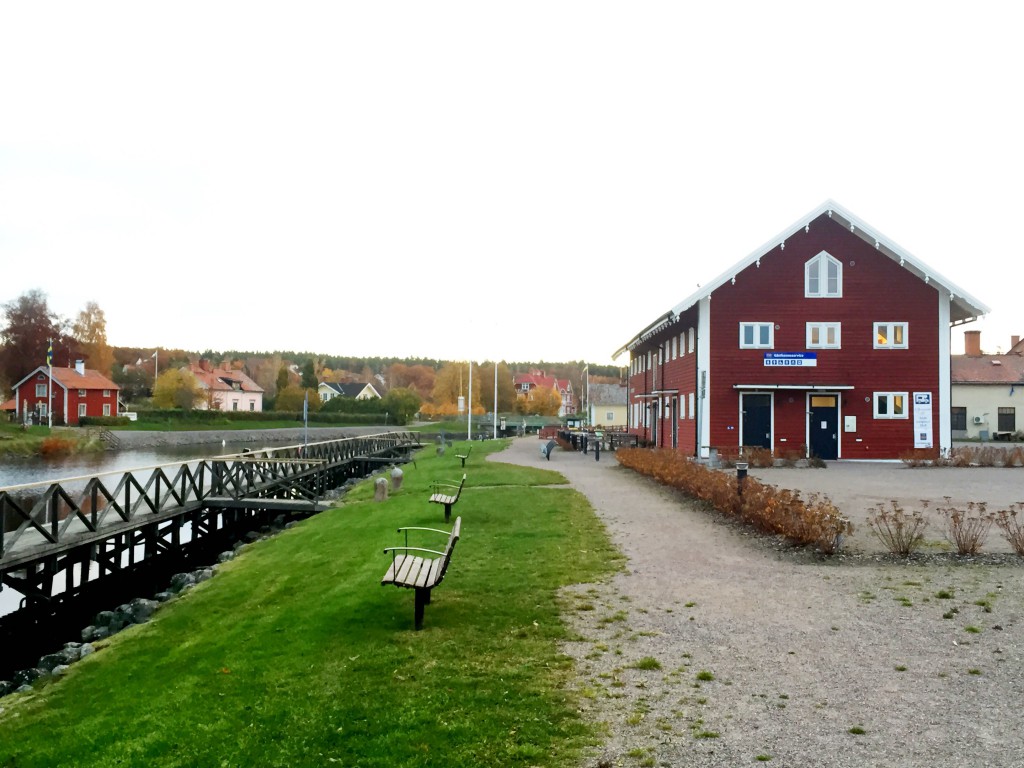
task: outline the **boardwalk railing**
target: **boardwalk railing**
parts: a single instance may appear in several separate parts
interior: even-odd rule
[[[139,527],[203,507],[218,499],[318,499],[325,491],[365,472],[374,462],[398,460],[420,445],[416,433],[389,432],[380,434],[260,450],[81,478],[0,488],[0,566],[5,569],[38,557],[39,551],[101,539],[112,529]],[[83,490],[69,491],[66,484],[87,479]]]

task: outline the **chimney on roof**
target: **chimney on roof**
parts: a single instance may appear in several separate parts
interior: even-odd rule
[[[199,367],[201,371],[209,373],[212,372],[210,361],[208,359],[202,358],[199,362]]]
[[[970,330],[964,332],[965,350],[965,354],[968,356],[980,357],[982,353],[980,343],[980,331],[974,330]]]
[[[75,367],[76,372],[81,376],[85,376],[85,366],[83,360],[76,360]]]
[[[1012,349],[1017,346],[1020,341],[1020,335],[1011,335],[1011,339],[1010,348]]]

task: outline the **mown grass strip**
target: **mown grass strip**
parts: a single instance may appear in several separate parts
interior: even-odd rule
[[[382,548],[400,542],[396,527],[414,525],[443,528],[443,511],[426,501],[429,483],[463,471],[452,454],[439,458],[431,447],[404,469],[403,488],[384,503],[374,503],[368,482],[351,493],[345,504],[251,548],[185,597],[160,609],[151,622],[111,638],[96,654],[73,666],[67,676],[29,695],[8,697],[0,705],[0,765],[22,767],[63,765],[232,766],[486,766],[573,765],[598,736],[594,727],[580,719],[571,687],[572,662],[557,649],[567,632],[559,614],[557,590],[568,583],[603,579],[622,564],[586,500],[571,489],[541,487],[563,479],[555,472],[484,462],[483,452],[500,448],[500,441],[475,446],[464,494],[452,513],[463,517],[462,535],[445,582],[435,590],[422,631],[413,631],[413,592],[379,585],[389,561]]]

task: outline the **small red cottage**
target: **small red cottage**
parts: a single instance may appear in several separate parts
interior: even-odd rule
[[[69,368],[40,366],[14,385],[16,411],[21,422],[47,424],[52,406],[52,425],[78,425],[80,417],[118,416],[118,402],[119,386],[95,370],[85,368],[83,362],[78,362],[75,368]],[[49,382],[50,369],[53,376],[52,393]]]
[[[984,305],[829,200],[640,331],[614,355],[630,352],[628,430],[648,443],[708,459],[713,448],[764,447],[779,455],[813,455],[822,459],[895,459],[914,448],[947,449],[951,446],[950,326],[975,320],[990,310]]]

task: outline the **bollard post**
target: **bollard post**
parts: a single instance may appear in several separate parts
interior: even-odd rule
[[[390,474],[391,480],[391,490],[396,491],[400,490],[403,479],[403,471],[397,466],[392,469]]]
[[[736,462],[737,478],[737,491],[740,504],[742,503],[743,490],[748,471],[748,462]]]
[[[595,443],[594,447],[595,461],[600,461],[601,440],[599,438]]]

